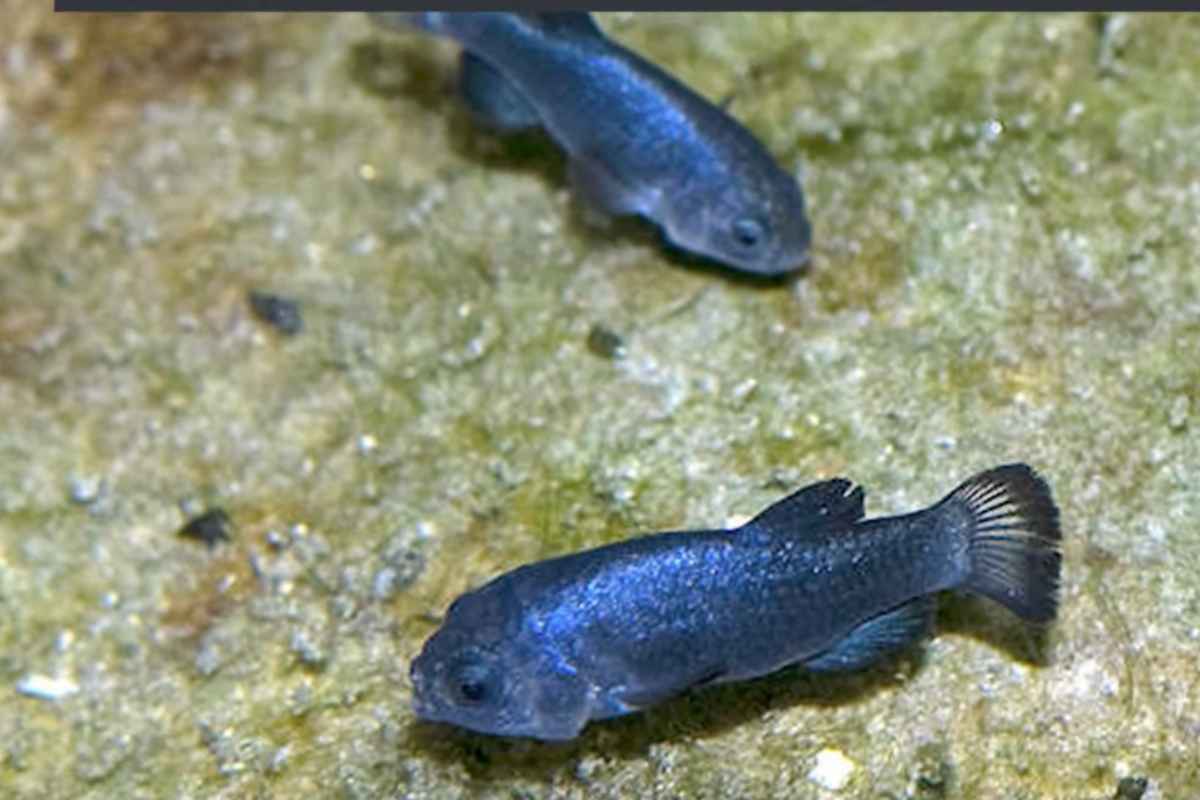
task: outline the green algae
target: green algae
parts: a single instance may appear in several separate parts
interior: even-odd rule
[[[1146,776],[1147,796],[1180,797],[1199,781],[1200,679],[1196,666],[1200,549],[1195,492],[1200,284],[1197,251],[1200,20],[1166,15],[613,15],[601,24],[729,107],[788,165],[802,168],[814,226],[814,263],[797,281],[762,286],[669,259],[636,221],[595,228],[570,201],[560,153],[542,136],[502,141],[476,130],[451,96],[453,46],[375,29],[362,16],[64,16],[14,4],[0,50],[0,405],[0,787],[17,797],[363,796],[1107,797],[1128,778]],[[1011,459],[1027,459],[1049,476],[1064,515],[1066,570],[1062,618],[1040,645],[985,603],[946,597],[939,636],[919,651],[859,675],[820,680],[795,672],[685,696],[639,716],[590,726],[578,742],[552,748],[415,724],[408,706],[407,663],[457,593],[519,563],[658,529],[712,526],[744,519],[798,484],[842,473],[865,484],[870,514],[900,512],[931,502],[972,471]],[[253,319],[245,291],[263,285],[299,301],[306,329],[285,341]],[[226,507],[233,539],[212,549],[175,536],[189,505]],[[819,788],[809,773],[826,748],[855,765],[841,792]],[[28,675],[67,678],[78,690],[53,702],[17,692]],[[598,329],[620,335],[618,351],[590,340]],[[73,501],[73,480],[96,488]]]

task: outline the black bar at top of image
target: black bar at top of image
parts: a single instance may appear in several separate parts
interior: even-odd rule
[[[551,10],[608,11],[754,11],[758,10],[891,11],[961,11],[965,10],[1054,11],[1178,10],[1187,7],[1200,8],[1200,0],[1126,2],[1067,0],[971,0],[955,2],[950,0],[779,0],[642,0],[633,5],[630,1],[582,3],[577,0],[527,0],[503,2],[496,0],[446,0],[434,3],[407,2],[403,0],[54,0],[55,12],[337,12],[446,10],[451,11],[547,11]]]

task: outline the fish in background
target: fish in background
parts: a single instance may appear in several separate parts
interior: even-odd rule
[[[448,723],[489,734],[563,741],[577,736],[588,721],[637,712],[692,687],[756,678],[796,663],[816,673],[859,670],[925,637],[932,627],[936,592],[958,589],[989,597],[1030,623],[1048,623],[1056,617],[1061,564],[1059,515],[1048,485],[1031,467],[1020,463],[1000,466],[973,476],[932,507],[905,515],[864,520],[864,490],[841,478],[813,484],[774,504],[739,528],[653,534],[519,567],[458,598],[411,666],[415,713],[423,719]]]
[[[611,215],[638,215],[657,225],[670,245],[743,272],[767,276],[783,275],[804,265],[809,255],[810,231],[801,186],[740,123],[667,72],[606,37],[588,13],[383,13],[372,16],[388,27],[413,27],[458,41],[462,47],[459,82],[462,97],[477,119],[505,133],[541,126],[568,153],[571,182],[586,206]]]

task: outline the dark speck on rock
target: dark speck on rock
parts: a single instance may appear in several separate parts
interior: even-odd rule
[[[951,792],[954,781],[954,766],[949,760],[947,747],[940,743],[928,743],[918,748],[914,782],[916,791],[914,796],[926,800],[933,800],[946,797]]]
[[[624,357],[626,353],[626,347],[624,339],[618,334],[600,323],[592,325],[587,338],[587,347],[593,354],[607,359],[618,360]]]
[[[1148,779],[1144,777],[1129,776],[1124,778],[1120,779],[1114,796],[1114,800],[1141,800],[1145,793],[1148,787]]]
[[[248,294],[248,302],[255,316],[260,320],[270,325],[284,335],[291,336],[298,334],[302,330],[303,324],[299,306],[295,301],[272,294],[255,290],[251,290]]]
[[[178,535],[204,542],[211,548],[221,541],[230,541],[229,529],[231,524],[228,514],[221,508],[212,509],[192,518],[179,529]]]

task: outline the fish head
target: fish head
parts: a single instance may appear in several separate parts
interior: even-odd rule
[[[684,192],[668,200],[669,207],[663,217],[664,233],[674,245],[745,272],[768,276],[785,274],[803,266],[808,259],[811,233],[802,192],[797,181],[772,164],[770,174],[729,176],[722,180],[706,181],[703,189]]]
[[[576,737],[588,719],[592,697],[587,684],[566,665],[553,649],[547,648],[516,618],[504,619],[505,599],[485,589],[463,596],[450,607],[444,624],[425,644],[410,668],[414,711],[421,719],[447,723],[490,735],[530,737],[545,740],[564,740]]]

